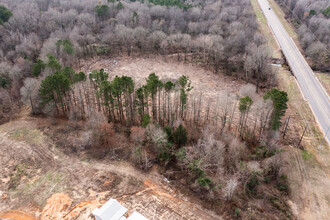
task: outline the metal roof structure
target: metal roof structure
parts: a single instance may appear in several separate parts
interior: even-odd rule
[[[105,203],[100,209],[98,208],[95,209],[92,213],[94,216],[96,220],[119,220],[127,211],[127,209],[121,205],[118,201],[114,199],[111,199]]]
[[[148,220],[148,219],[139,213],[135,211],[136,212],[132,212],[134,213],[128,218],[126,219],[129,220]]]
[[[93,216],[94,214],[95,220],[126,220],[126,217],[124,215],[127,211],[127,209],[123,206],[116,200],[115,199],[111,199],[105,203],[101,208],[97,208],[92,212]],[[139,213],[135,211],[131,216],[127,218],[127,220],[149,220]]]

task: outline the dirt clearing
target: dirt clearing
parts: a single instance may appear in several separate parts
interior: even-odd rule
[[[147,58],[119,57],[120,58],[106,59],[97,59],[85,61],[85,62],[77,71],[81,71],[89,72],[103,68],[109,73],[109,79],[112,80],[117,75],[124,75],[132,77],[138,87],[145,83],[146,78],[153,72],[162,80],[177,80],[180,76],[185,75],[189,77],[192,82],[193,89],[192,92],[199,92],[203,93],[203,96],[209,98],[214,98],[228,92],[237,93],[242,85],[247,83],[233,79],[233,77],[225,76],[221,74],[217,75],[199,66],[186,63],[173,62],[169,60],[166,62],[163,57]]]
[[[117,199],[127,208],[130,214],[136,210],[150,219],[221,219],[221,217],[201,207],[202,202],[188,197],[178,192],[157,172],[145,173],[133,167],[128,163],[119,161],[85,159],[78,156],[64,154],[62,149],[47,135],[47,130],[54,127],[49,119],[41,118],[33,118],[23,114],[22,118],[0,126],[0,164],[4,169],[0,169],[0,218],[23,219],[92,219],[91,212],[111,198]],[[58,127],[63,130],[67,129],[67,125],[58,120]]]

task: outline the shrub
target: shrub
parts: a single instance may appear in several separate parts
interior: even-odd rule
[[[38,59],[34,64],[32,68],[32,75],[36,77],[38,77],[45,68],[46,66],[42,60]]]
[[[197,158],[202,160],[204,165],[203,169],[207,170],[205,171],[216,172],[221,171],[224,163],[225,148],[225,144],[223,142],[216,139],[214,133],[211,132],[207,129],[205,129],[202,134],[202,138],[199,139],[196,145],[194,145],[192,150],[188,152],[188,155],[193,158]]]
[[[97,143],[97,147],[101,148],[113,146],[116,142],[117,140],[114,139],[114,135],[113,124],[106,123],[102,123],[99,127],[94,133],[95,143]]]
[[[281,191],[286,193],[287,194],[289,193],[289,189],[287,181],[287,176],[284,174],[282,174],[279,179],[276,186],[277,186],[277,188]]]
[[[238,185],[238,179],[237,177],[234,177],[230,178],[227,182],[227,183],[225,187],[224,187],[222,191],[223,191],[224,196],[227,201],[231,200],[236,189]]]
[[[201,185],[201,186],[206,187],[210,186],[212,182],[210,178],[207,177],[204,170],[200,168],[200,166],[201,160],[193,160],[192,163],[189,164],[189,167],[194,174],[195,174],[197,182]]]
[[[132,159],[135,165],[139,168],[145,171],[148,171],[152,166],[152,162],[150,158],[147,154],[145,150],[141,147],[137,147],[134,151],[132,155]]]
[[[165,126],[167,127],[164,127],[164,131],[166,132],[168,139],[169,142],[173,142],[172,128],[169,127],[169,126]]]
[[[151,147],[154,153],[158,155],[162,150],[168,143],[167,136],[166,134],[161,127],[153,125],[154,124],[149,124],[146,129],[146,139],[149,144]]]
[[[246,185],[247,186],[246,190],[248,194],[254,194],[255,196],[256,192],[256,188],[258,184],[259,186],[259,181],[257,175],[255,174],[253,174],[251,178],[248,181]]]
[[[210,185],[212,181],[211,182],[211,178],[210,180],[207,176],[200,176],[202,177],[198,177],[197,181],[200,185],[205,187]]]
[[[187,142],[187,131],[182,125],[181,123],[178,128],[173,132],[173,140],[174,142],[177,146],[179,149],[182,145],[183,147]]]
[[[313,16],[317,14],[315,10],[310,10],[309,15],[309,16]]]
[[[186,158],[186,152],[185,148],[182,148],[178,150],[175,152],[176,159],[181,162],[183,162]]]
[[[147,127],[150,122],[150,115],[148,114],[144,114],[142,118],[142,127],[145,127],[143,128]]]
[[[328,8],[323,11],[323,15],[328,18],[330,17],[330,5]]]
[[[157,156],[160,162],[166,165],[173,159],[175,155],[174,152],[172,144],[168,143],[159,148],[159,152]]]
[[[240,209],[239,208],[235,208],[234,212],[235,216],[238,216],[236,217],[240,216]]]
[[[142,144],[145,139],[145,129],[141,127],[134,126],[132,127],[131,127],[130,131],[130,135],[131,139],[135,142],[134,143],[138,144]]]
[[[10,84],[9,78],[8,80],[7,78],[0,75],[0,87],[5,88],[7,88]]]

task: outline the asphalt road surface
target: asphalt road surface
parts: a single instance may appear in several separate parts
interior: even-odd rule
[[[321,84],[318,80],[310,67],[290,36],[288,34],[278,18],[273,11],[269,5],[268,0],[258,0],[259,3],[267,19],[268,23],[272,30],[289,64],[291,69],[295,76],[297,80],[305,98],[308,102],[327,140],[330,142],[330,100],[329,96]]]

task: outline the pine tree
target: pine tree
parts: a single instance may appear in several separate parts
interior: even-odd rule
[[[181,111],[180,115],[183,120],[184,118],[184,110],[185,110],[187,106],[188,96],[188,92],[189,92],[194,88],[191,86],[191,82],[189,78],[189,77],[182,75],[179,79],[179,85],[181,86],[180,91],[180,105]]]
[[[38,77],[45,68],[46,66],[42,60],[38,59],[34,64],[32,68],[32,75],[36,77]]]
[[[284,116],[287,108],[288,96],[286,92],[278,90],[274,88],[273,88],[264,95],[264,99],[266,100],[270,98],[273,102],[274,109],[271,120],[271,126],[273,130],[277,130],[280,128],[281,124],[281,117]]]
[[[182,147],[183,146],[187,143],[187,131],[184,126],[183,127],[181,123],[178,128],[174,131],[172,135],[174,143],[176,144],[178,148]]]
[[[46,104],[52,101],[54,101],[58,114],[59,112],[58,105],[60,105],[64,115],[68,110],[66,105],[65,100],[66,93],[70,90],[70,86],[71,84],[69,79],[63,72],[59,71],[58,71],[51,75],[46,77],[42,82],[39,91],[42,102],[42,104]]]
[[[247,120],[250,108],[253,102],[251,98],[249,96],[245,96],[240,99],[239,108],[241,115],[240,119],[239,126],[240,135],[243,136],[245,131],[246,127]]]
[[[175,84],[170,81],[169,81],[165,83],[164,86],[165,90],[167,94],[167,121],[168,125],[170,122],[171,114],[170,107],[171,103],[170,102],[170,97],[171,97],[170,93],[173,89],[175,86]]]
[[[156,101],[156,97],[157,91],[158,91],[161,84],[161,81],[160,81],[158,76],[154,73],[151,73],[147,79],[147,82],[146,87],[148,91],[151,95],[152,101],[152,112],[154,121],[158,120],[157,119],[157,112]]]

